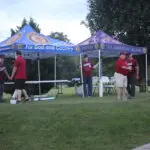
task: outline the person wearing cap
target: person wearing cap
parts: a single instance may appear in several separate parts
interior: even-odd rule
[[[128,83],[127,90],[129,95],[129,99],[136,97],[135,96],[135,88],[136,80],[140,79],[139,78],[139,67],[137,62],[135,58],[134,59],[131,53],[128,53],[127,55],[127,59],[128,67],[129,65],[132,69],[132,70],[128,72]]]
[[[25,82],[27,77],[26,76],[26,63],[25,59],[21,56],[21,52],[20,51],[16,51],[16,57],[14,62],[12,74],[10,79],[12,80],[13,78],[15,81],[15,91],[13,95],[13,98],[17,98],[17,101],[20,102],[21,102],[22,98],[23,97],[21,97],[23,93],[24,95],[27,103],[29,100],[29,98],[25,89]]]
[[[83,76],[83,82],[84,96],[88,96],[91,97],[92,95],[92,73],[95,68],[97,68],[97,67],[99,63],[98,63],[95,65],[94,66],[90,60],[89,61],[88,55],[84,55],[84,59],[82,64]],[[87,84],[88,86],[88,95],[87,92]]]
[[[126,54],[127,53],[123,52],[119,54],[121,55],[120,56],[116,63],[116,69],[115,76],[117,91],[118,100],[122,99],[123,100],[127,100],[126,90],[127,86],[127,77],[128,73],[132,68],[129,66],[128,65],[126,59]]]
[[[4,101],[3,100],[4,84],[4,79],[6,75],[9,80],[10,78],[10,77],[5,66],[4,65],[4,55],[0,55],[0,102]]]

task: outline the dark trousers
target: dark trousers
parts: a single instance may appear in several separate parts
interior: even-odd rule
[[[4,84],[2,83],[0,83],[0,101],[2,101],[3,97],[4,88]]]
[[[128,77],[128,84],[127,89],[128,93],[131,97],[135,97],[135,90],[136,78],[134,77]]]
[[[88,86],[88,96],[92,96],[92,76],[86,77],[85,75],[83,78],[83,84],[84,92],[84,96],[87,96],[87,84]]]

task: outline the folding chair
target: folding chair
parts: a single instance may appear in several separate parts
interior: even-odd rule
[[[104,84],[102,85],[107,85],[109,82],[109,78],[105,76],[104,75],[101,79],[101,82]],[[98,90],[99,88],[99,78],[97,78],[97,81],[93,87],[93,96],[95,93],[97,88]],[[104,87],[105,89],[105,86]]]
[[[93,87],[92,85],[93,90],[92,94],[93,93],[94,96],[96,92],[97,87],[98,89],[99,87],[99,77],[93,77],[92,79]]]
[[[104,86],[104,87],[106,90],[107,95],[108,95],[112,92],[114,95],[116,93],[115,80],[114,76],[113,78],[112,76],[109,81],[110,82],[105,83]]]

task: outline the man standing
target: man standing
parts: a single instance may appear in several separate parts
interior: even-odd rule
[[[84,55],[84,58],[82,66],[83,74],[83,82],[84,96],[87,96],[87,87],[86,87],[88,84],[88,96],[91,97],[92,95],[92,73],[93,69],[97,68],[98,64],[97,63],[94,67],[91,61],[89,60],[88,55]]]
[[[22,56],[21,57],[21,53],[20,51],[16,51],[16,58],[14,62],[13,71],[12,70],[11,80],[14,79],[15,81],[15,91],[13,95],[13,98],[17,98],[18,102],[21,102],[22,98],[21,99],[22,93],[23,93],[25,97],[26,101],[29,101],[29,98],[27,94],[25,89],[26,73],[26,62]]]
[[[139,67],[137,62],[135,58],[134,59],[132,55],[130,52],[127,56],[127,58],[128,66],[132,67],[132,70],[128,72],[128,84],[127,88],[129,96],[129,98],[134,98],[135,96],[135,90],[136,78],[138,81],[139,77]]]
[[[3,100],[4,84],[4,79],[6,75],[9,80],[10,78],[10,77],[7,71],[5,66],[4,65],[4,55],[0,55],[0,102],[4,101]]]
[[[132,68],[129,66],[128,65],[126,59],[126,54],[127,53],[123,52],[119,54],[121,55],[120,56],[117,62],[116,63],[116,69],[115,76],[117,91],[118,95],[116,96],[118,96],[118,100],[122,99],[123,100],[127,100],[126,92],[127,84],[127,77],[128,73]]]

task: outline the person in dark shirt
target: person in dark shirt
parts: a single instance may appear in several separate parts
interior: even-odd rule
[[[128,67],[129,65],[132,69],[133,70],[129,71],[127,76],[128,78],[128,84],[127,88],[129,96],[129,100],[130,99],[135,97],[135,88],[136,80],[140,79],[139,78],[139,67],[137,62],[135,58],[134,59],[131,53],[128,53],[127,55],[127,59]]]
[[[95,68],[97,68],[97,67],[99,63],[95,65],[94,66],[90,60],[89,61],[88,55],[84,55],[84,59],[82,64],[83,76],[83,84],[84,92],[84,96],[87,96],[87,89],[86,85],[88,85],[88,96],[91,97],[92,95],[92,73]]]
[[[10,78],[10,77],[7,71],[5,66],[4,65],[4,55],[0,55],[0,102],[4,101],[3,100],[4,84],[4,79],[6,75],[9,80]]]

